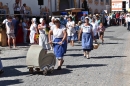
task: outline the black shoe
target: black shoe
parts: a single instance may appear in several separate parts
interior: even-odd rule
[[[57,70],[61,70],[61,66],[58,66]]]
[[[5,72],[2,70],[0,71],[0,75]]]

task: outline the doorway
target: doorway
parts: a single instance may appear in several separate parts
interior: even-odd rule
[[[60,0],[59,6],[59,10],[63,10],[68,9],[70,8],[69,3],[69,1],[67,0]]]

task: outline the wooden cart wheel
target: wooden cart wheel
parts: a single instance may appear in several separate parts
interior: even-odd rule
[[[43,72],[43,75],[47,76],[45,75],[47,75],[47,71],[45,69]]]
[[[38,68],[34,69],[38,72],[40,72],[40,68]]]
[[[54,71],[54,67],[52,67],[50,71],[51,75]]]
[[[31,73],[35,72],[33,70],[33,68],[29,68],[29,72]]]

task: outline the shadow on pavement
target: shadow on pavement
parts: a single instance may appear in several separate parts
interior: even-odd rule
[[[107,66],[107,64],[85,64],[81,65],[66,65],[66,68],[80,68],[84,67],[87,68],[92,67],[96,67]]]
[[[19,65],[17,66],[8,66],[3,68],[4,72],[0,77],[10,77],[19,76],[28,75],[30,73],[28,72],[22,72],[16,69],[21,68],[25,68],[26,66]]]
[[[106,44],[124,44],[122,43],[103,43]]]
[[[104,36],[104,38],[115,38],[112,36]]]
[[[100,56],[96,57],[90,57],[93,59],[106,59],[109,58],[107,59],[112,58],[117,58],[128,57],[126,56]]]
[[[83,56],[83,54],[66,54],[63,56],[71,56],[76,57]]]
[[[67,49],[67,51],[81,51],[83,49]],[[81,46],[80,44],[79,46]]]
[[[17,46],[30,46],[30,44],[28,43],[25,44],[23,43],[21,44],[17,44]]]
[[[124,40],[126,39],[118,38],[110,38],[110,40]]]
[[[67,74],[71,73],[72,70],[66,69],[64,68],[60,70],[54,70],[53,74],[51,74],[51,76],[60,75]]]
[[[0,81],[0,86],[7,86],[12,85],[13,86],[13,85],[22,83],[24,82],[20,79],[15,79],[17,80],[4,80]]]
[[[83,46],[81,44],[79,45],[73,45],[76,46]]]
[[[26,58],[25,56],[20,56],[18,57],[13,57],[5,58],[1,58],[1,60],[11,60],[15,59]]]
[[[104,31],[107,32],[116,32],[114,31]]]

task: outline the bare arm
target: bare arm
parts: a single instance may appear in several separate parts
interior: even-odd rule
[[[49,43],[53,43],[51,42],[52,38],[51,40],[51,35],[53,35],[53,31],[51,29],[48,34]]]
[[[35,29],[37,34],[38,34],[38,30],[36,26]]]
[[[82,32],[82,27],[79,31],[78,40],[80,41],[81,34]]]
[[[64,36],[63,35],[62,43],[65,39],[66,41],[67,34],[65,29],[63,32]]]
[[[38,26],[39,31],[40,30],[47,28],[46,27],[46,26],[41,27],[40,23]]]

